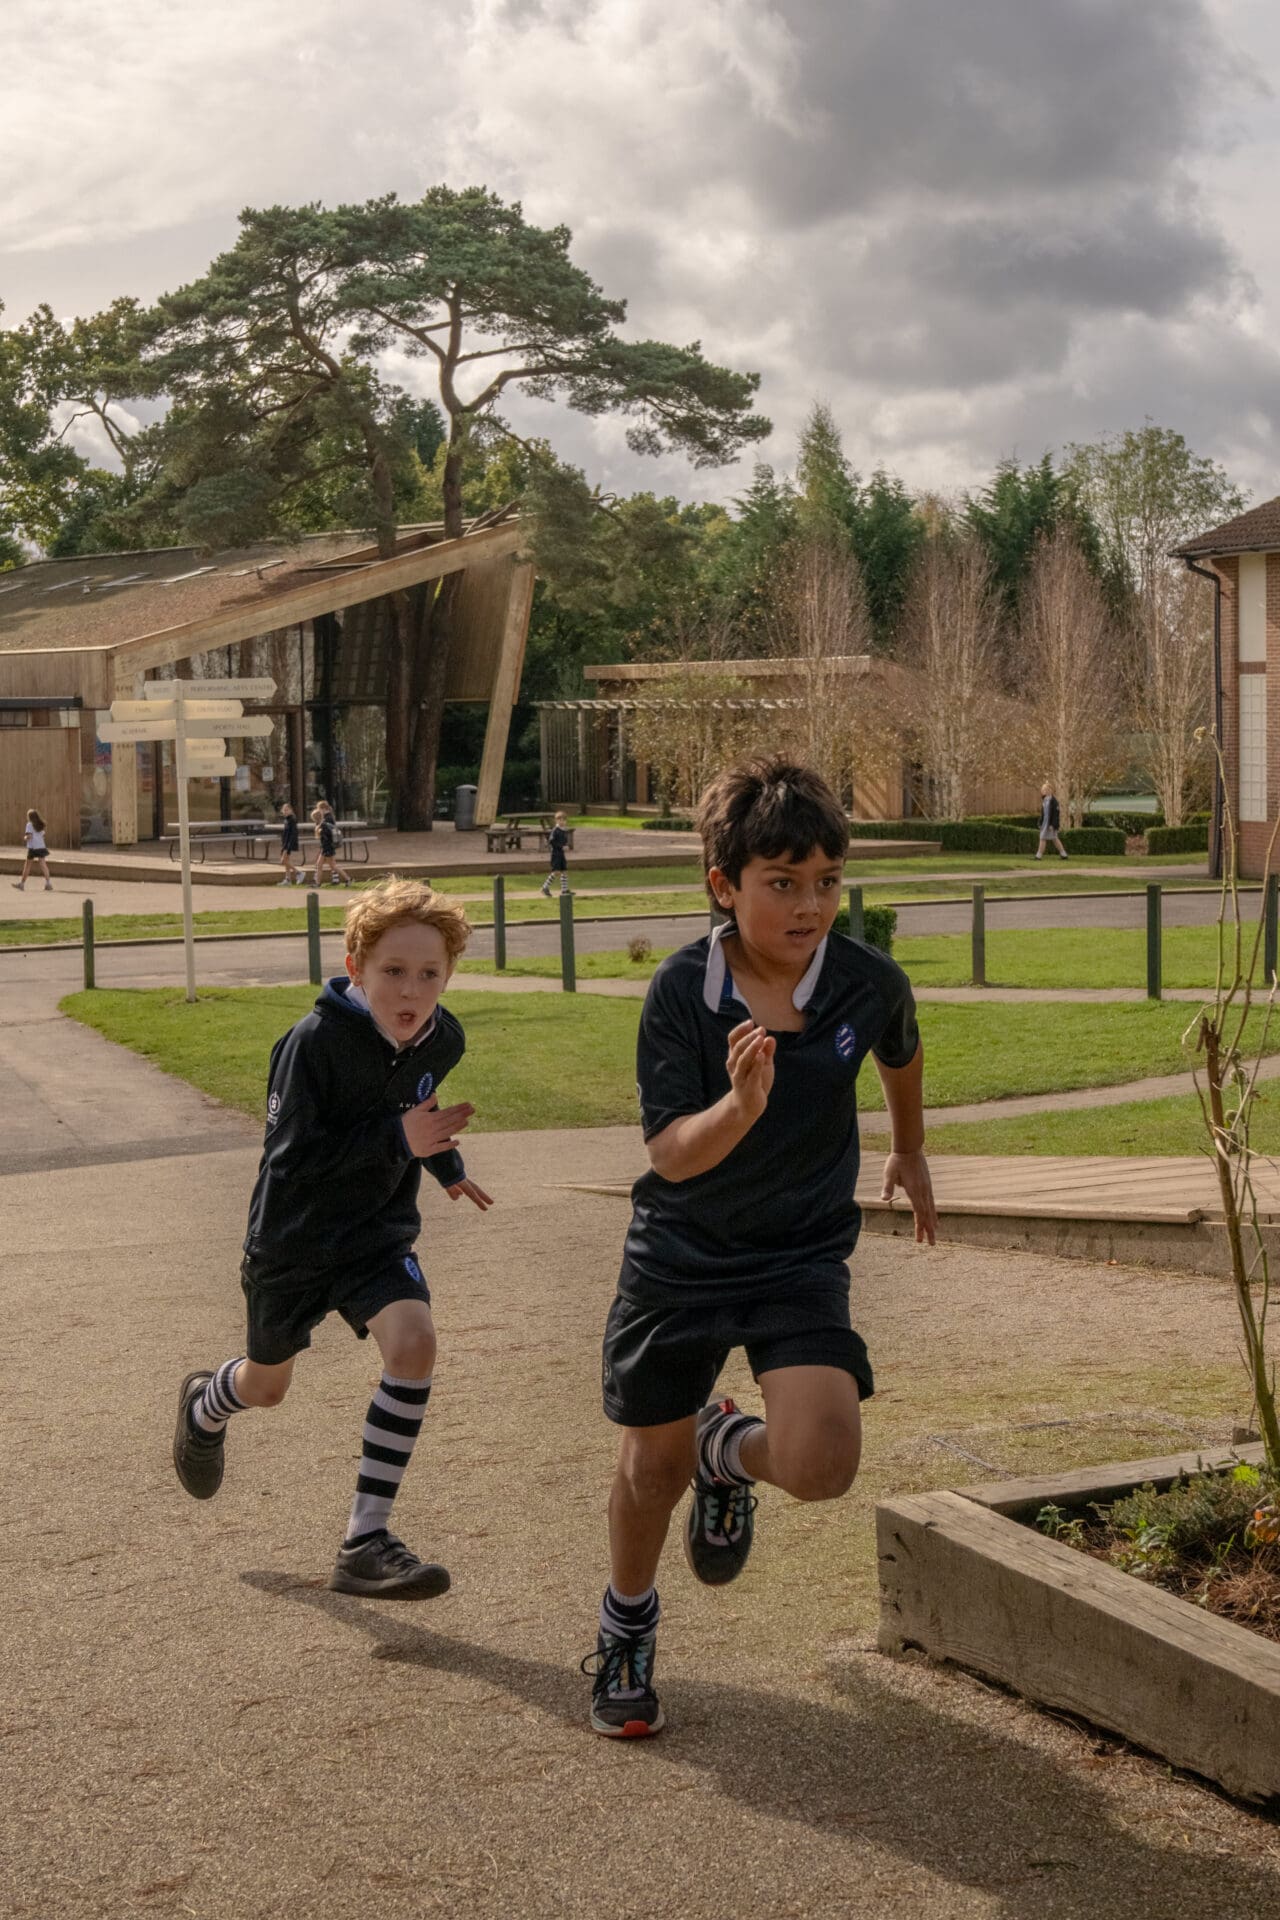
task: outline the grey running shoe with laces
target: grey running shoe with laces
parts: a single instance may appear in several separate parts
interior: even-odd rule
[[[615,1635],[600,1629],[595,1653],[582,1660],[581,1670],[593,1678],[590,1724],[594,1731],[609,1738],[640,1738],[654,1735],[664,1726],[664,1716],[652,1684],[657,1632],[631,1637]]]
[[[340,1549],[334,1571],[328,1583],[330,1590],[371,1597],[414,1600],[437,1596],[447,1591],[450,1585],[450,1574],[442,1565],[423,1562],[393,1534],[384,1530],[353,1546]]]
[[[758,1503],[751,1484],[724,1480],[709,1475],[703,1464],[710,1449],[713,1456],[717,1440],[723,1440],[734,1426],[760,1425],[756,1418],[740,1412],[731,1398],[704,1406],[697,1422],[698,1462],[684,1534],[684,1551],[689,1567],[700,1582],[711,1585],[727,1584],[739,1575],[749,1555],[754,1535],[754,1514]]]

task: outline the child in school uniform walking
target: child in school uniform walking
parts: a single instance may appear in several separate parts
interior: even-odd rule
[[[553,827],[549,836],[550,871],[540,890],[544,896],[549,897],[556,874],[560,876],[560,893],[568,892],[566,851],[569,839],[565,812],[557,811],[554,816]]]
[[[295,812],[291,804],[286,802],[281,807],[282,820],[281,863],[284,869],[284,877],[278,885],[302,884],[302,877],[297,867],[297,858],[300,848],[299,829]]]
[[[13,884],[17,890],[23,890],[33,866],[38,866],[43,876],[46,891],[52,890],[47,859],[46,824],[36,808],[28,809],[24,829],[25,855],[23,869],[19,880]]]

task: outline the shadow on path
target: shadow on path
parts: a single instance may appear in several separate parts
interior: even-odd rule
[[[638,1760],[705,1769],[721,1796],[764,1818],[793,1820],[827,1837],[848,1834],[949,1882],[989,1893],[1012,1920],[1080,1920],[1080,1916],[1131,1913],[1145,1920],[1252,1920],[1280,1909],[1280,1874],[1235,1858],[1172,1850],[1116,1824],[1116,1803],[1055,1761],[988,1728],[969,1727],[894,1690],[892,1664],[862,1660],[833,1676],[838,1705],[685,1677],[671,1690],[674,1722],[659,1739],[632,1748]],[[373,1639],[372,1657],[449,1673],[504,1691],[592,1740],[585,1723],[586,1683],[574,1670],[451,1638],[284,1574],[250,1571],[241,1578],[264,1594],[322,1612]]]

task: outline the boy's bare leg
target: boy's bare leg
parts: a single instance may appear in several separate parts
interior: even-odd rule
[[[858,1388],[853,1376],[843,1369],[819,1366],[778,1367],[760,1375],[759,1384],[765,1400],[766,1423],[752,1428],[741,1440],[740,1457],[744,1473],[777,1486],[803,1502],[837,1498],[851,1487],[860,1461],[861,1432]]]
[[[231,1381],[235,1394],[245,1407],[267,1408],[279,1405],[283,1400],[290,1386],[296,1358],[292,1358],[278,1365],[266,1365],[246,1359],[241,1361]]]
[[[612,1585],[617,1594],[632,1596],[646,1593],[653,1585],[672,1514],[693,1477],[695,1465],[695,1418],[652,1427],[624,1429],[620,1453],[609,1502],[609,1521]]]

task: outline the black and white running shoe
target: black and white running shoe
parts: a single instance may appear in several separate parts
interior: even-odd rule
[[[595,1653],[582,1660],[581,1670],[593,1678],[590,1724],[594,1731],[609,1738],[643,1738],[657,1733],[664,1726],[664,1714],[652,1684],[656,1644],[656,1632],[638,1636],[619,1636],[600,1630]]]

